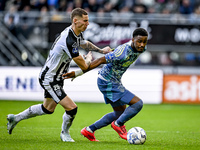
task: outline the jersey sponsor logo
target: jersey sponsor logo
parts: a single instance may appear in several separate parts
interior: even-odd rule
[[[78,52],[78,48],[73,48],[72,51],[72,53],[77,54]]]
[[[72,46],[72,47],[77,48],[78,46],[78,45],[75,41]]]

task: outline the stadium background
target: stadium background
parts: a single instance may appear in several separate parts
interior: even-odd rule
[[[47,56],[50,46],[60,31],[70,24],[70,13],[73,8],[77,7],[81,7],[85,9],[89,12],[90,24],[88,28],[84,33],[84,37],[100,47],[108,45],[115,47],[120,44],[129,41],[132,31],[137,27],[143,27],[150,33],[147,50],[129,70],[123,78],[125,86],[143,99],[147,103],[200,103],[200,68],[199,70],[200,58],[199,47],[200,41],[200,0],[126,0],[122,1],[118,0],[43,0],[0,0],[0,70],[1,74],[0,79],[0,99],[17,100],[42,100],[42,92],[37,81],[37,75]],[[78,93],[85,93],[85,96],[79,97],[73,90],[68,92],[75,101],[104,102],[102,96],[96,87],[96,81],[95,81],[98,69],[72,82],[66,81],[69,86],[79,90]],[[94,52],[94,58],[100,57],[100,54]],[[81,50],[81,54],[86,54],[85,50]],[[76,69],[76,65],[72,62],[72,66]],[[126,81],[126,77],[132,80]],[[131,79],[132,75],[135,78]],[[134,79],[140,79],[135,81]]]

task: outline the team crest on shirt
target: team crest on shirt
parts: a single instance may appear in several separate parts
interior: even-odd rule
[[[108,54],[108,59],[111,60],[115,59],[114,58],[113,54],[109,55]]]
[[[58,96],[61,96],[62,94],[59,84],[58,86],[57,84],[53,86],[54,90]]]
[[[72,53],[77,54],[78,52],[78,48],[73,48],[72,51]]]

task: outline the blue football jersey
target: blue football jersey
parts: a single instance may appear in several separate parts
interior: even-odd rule
[[[112,82],[121,82],[121,78],[124,73],[129,67],[132,63],[136,61],[136,60],[139,56],[142,53],[140,52],[134,51],[131,46],[131,42],[129,42],[124,44],[123,44],[119,46],[112,52],[108,53],[105,55],[106,61],[107,62],[99,72],[100,75],[105,79]],[[145,51],[144,49],[143,53]]]

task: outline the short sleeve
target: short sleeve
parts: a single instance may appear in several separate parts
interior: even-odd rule
[[[118,46],[113,52],[107,53],[105,56],[107,64],[108,63],[112,63],[116,61],[119,61],[123,59],[125,55],[125,51],[126,47],[125,45],[122,45]]]

